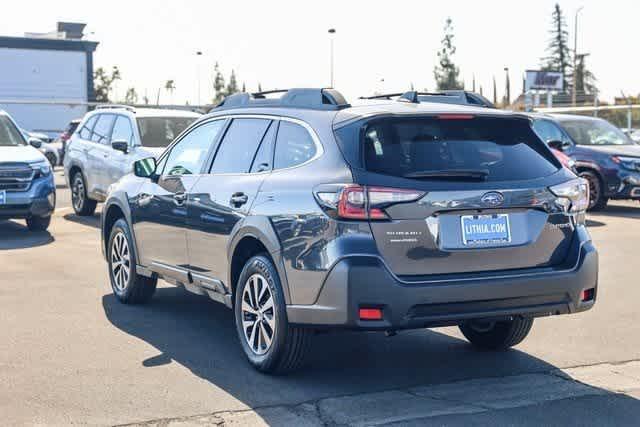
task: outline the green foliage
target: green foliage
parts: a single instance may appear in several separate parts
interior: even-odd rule
[[[135,89],[135,88],[132,87],[127,89],[125,96],[125,103],[127,104],[131,104],[133,105],[138,103],[138,95]]]
[[[114,65],[110,73],[106,71],[101,67],[97,68],[94,73],[94,94],[96,102],[110,102],[109,96],[114,82],[121,79],[121,75],[117,66]]]
[[[570,79],[572,67],[570,63],[570,52],[568,44],[568,34],[566,21],[559,4],[556,3],[552,16],[552,26],[549,32],[551,36],[549,42],[547,49],[547,56],[542,59],[542,69],[548,71],[557,71],[563,73],[564,90],[568,91],[570,87]]]
[[[577,61],[575,73],[576,79],[576,89],[578,93],[583,93],[592,94],[597,92],[596,81],[597,80],[592,72],[586,68],[585,59],[585,55],[579,55]]]
[[[451,18],[447,18],[444,29],[444,37],[441,43],[442,44],[441,48],[437,53],[438,59],[438,63],[434,68],[434,75],[438,90],[457,89],[463,89],[463,83],[457,79],[459,79],[459,69],[454,63],[452,58],[456,51],[453,41],[454,36],[452,22]]]
[[[229,82],[228,83],[225,91],[227,96],[231,95],[237,92],[238,92],[238,88],[236,76],[234,70],[232,70],[229,78]]]
[[[214,94],[214,98],[213,102],[216,104],[220,102],[226,96],[225,87],[225,81],[224,77],[221,72],[217,61],[214,67],[214,77],[213,82]]]

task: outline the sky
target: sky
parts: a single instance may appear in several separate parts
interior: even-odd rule
[[[457,51],[454,58],[468,89],[474,76],[478,84],[491,99],[492,77],[496,76],[499,98],[504,93],[505,67],[509,68],[513,95],[521,92],[523,70],[539,68],[548,40],[554,1],[543,0],[479,1],[341,0],[195,1],[110,0],[106,2],[63,0],[22,0],[5,6],[0,17],[0,35],[21,36],[26,32],[46,32],[54,30],[57,21],[85,22],[89,39],[100,42],[94,57],[94,68],[119,66],[122,76],[115,93],[122,98],[127,88],[134,87],[141,96],[145,94],[154,101],[158,91],[169,78],[175,81],[176,90],[171,94],[161,91],[160,103],[209,102],[213,96],[213,66],[217,61],[226,75],[235,70],[240,86],[244,81],[248,90],[256,90],[259,82],[263,89],[298,87],[325,87],[330,85],[330,41],[327,29],[334,28],[335,87],[350,99],[376,92],[407,91],[412,83],[416,89],[435,89],[433,72],[446,18],[452,18]],[[637,51],[638,27],[640,20],[640,1],[562,0],[560,4],[567,18],[570,42],[573,48],[574,13],[582,6],[579,16],[578,53],[589,53],[587,65],[595,75],[603,98],[610,100],[621,93],[640,94],[640,56]]]

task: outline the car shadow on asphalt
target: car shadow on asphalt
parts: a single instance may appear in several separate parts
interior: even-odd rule
[[[636,205],[609,204],[604,210],[595,212],[590,212],[589,215],[590,218],[597,217],[612,217],[635,218],[640,218],[640,203],[636,203]]]
[[[98,229],[101,227],[100,220],[100,213],[96,213],[91,216],[79,216],[74,213],[64,214],[63,218],[67,221],[73,222],[79,224],[92,227]]]
[[[39,231],[35,232],[28,229],[25,224],[13,221],[4,221],[0,220],[0,250],[23,249],[36,247],[46,245],[53,242],[56,239],[47,231]]]
[[[187,368],[195,375],[224,390],[250,407],[256,407],[308,401],[327,397],[404,388],[419,385],[439,384],[480,377],[495,377],[537,372],[549,372],[557,367],[516,349],[503,352],[477,352],[463,339],[426,329],[400,332],[393,338],[380,333],[340,332],[315,335],[307,366],[298,372],[285,376],[270,376],[258,373],[249,366],[238,341],[232,311],[221,305],[199,296],[188,293],[180,288],[164,287],[158,289],[153,299],[147,306],[121,305],[111,293],[102,297],[102,301],[106,316],[115,327],[146,342],[158,350],[158,354],[140,362],[141,367],[153,369],[175,362]]]

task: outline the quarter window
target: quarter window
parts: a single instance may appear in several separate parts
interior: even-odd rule
[[[565,142],[566,138],[560,129],[553,123],[547,120],[534,120],[533,128],[537,135],[546,143],[553,141],[561,141]]]
[[[274,166],[277,169],[292,167],[303,163],[312,158],[316,153],[316,146],[307,129],[300,125],[285,121],[281,121],[277,137]]]
[[[79,135],[82,139],[89,140],[91,137],[92,130],[95,124],[96,120],[98,116],[91,116],[85,123],[80,131]]]
[[[163,175],[178,175],[197,174],[201,173],[202,168],[214,143],[224,124],[224,120],[216,120],[197,127],[184,137],[173,147],[165,160],[163,159],[161,163],[165,163],[163,170]]]
[[[248,173],[259,145],[263,138],[271,122],[265,119],[234,119],[225,135],[212,166],[211,173],[217,174],[224,173]]]
[[[91,141],[102,144],[107,144],[109,140],[109,136],[114,119],[114,115],[110,114],[103,114],[99,115],[91,137]]]
[[[263,139],[257,152],[250,171],[252,173],[262,172],[271,170],[272,166],[274,152],[273,151],[277,127],[277,122],[273,121]]]

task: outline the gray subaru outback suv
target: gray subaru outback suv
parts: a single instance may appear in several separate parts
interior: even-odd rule
[[[597,288],[598,256],[585,225],[588,185],[563,167],[531,128],[531,118],[515,113],[446,104],[385,101],[351,107],[335,89],[291,89],[274,100],[262,94],[233,94],[182,133],[158,159],[144,159],[134,163],[134,171],[111,189],[102,216],[103,245],[113,292],[122,303],[144,303],[152,297],[159,278],[220,302],[234,310],[239,341],[250,363],[260,371],[280,373],[300,367],[314,331],[340,328],[384,331],[457,325],[473,345],[485,349],[503,349],[518,344],[528,335],[535,317],[574,313],[593,307]]]

